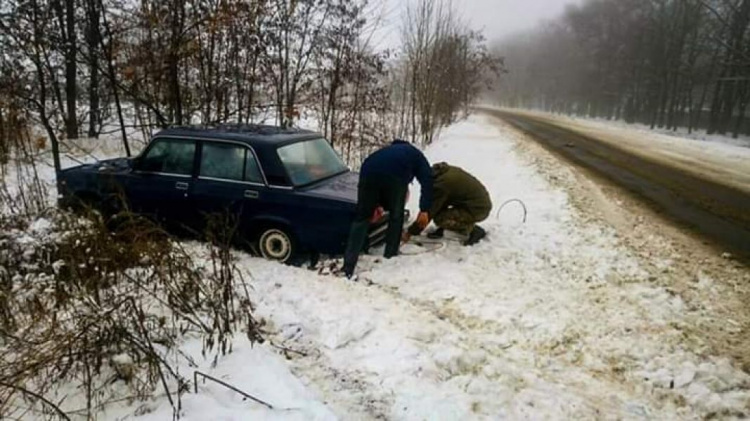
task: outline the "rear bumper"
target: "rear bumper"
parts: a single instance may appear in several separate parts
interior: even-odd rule
[[[369,251],[370,248],[375,247],[385,242],[386,236],[390,222],[389,214],[386,211],[376,222],[372,223],[369,229],[367,243],[364,251]],[[404,210],[404,221],[408,221],[410,216],[409,210]]]
[[[366,246],[365,248],[368,252],[370,248],[375,247],[383,243],[385,239],[389,224],[388,218],[385,216],[381,220],[377,222],[372,224],[368,233],[368,237]]]

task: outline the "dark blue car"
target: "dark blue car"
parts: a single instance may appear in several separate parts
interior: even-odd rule
[[[63,204],[85,203],[111,213],[120,209],[123,203],[134,212],[151,217],[170,226],[188,227],[195,232],[204,232],[210,218],[220,215],[231,215],[240,237],[250,243],[262,257],[283,262],[291,262],[308,253],[336,255],[343,253],[356,204],[358,175],[349,170],[326,140],[316,132],[257,125],[235,125],[215,127],[187,127],[166,129],[155,135],[140,156],[131,159],[121,158],[65,169],[59,175]],[[381,242],[387,227],[387,214],[372,223],[369,245]]]

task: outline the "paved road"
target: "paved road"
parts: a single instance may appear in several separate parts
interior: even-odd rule
[[[532,116],[505,111],[479,108],[479,110],[499,118],[534,138],[545,148],[579,166],[585,167],[621,186],[657,211],[686,228],[690,229],[720,248],[732,252],[737,259],[750,266],[750,195],[737,189],[704,179],[695,174],[671,167],[666,164],[635,155],[612,145],[571,129],[559,126],[550,121]]]

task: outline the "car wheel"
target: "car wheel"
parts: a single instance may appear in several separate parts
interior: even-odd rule
[[[294,239],[285,229],[275,228],[268,228],[262,231],[258,239],[258,249],[261,255],[266,259],[278,261],[282,263],[291,263],[295,256],[297,251]]]

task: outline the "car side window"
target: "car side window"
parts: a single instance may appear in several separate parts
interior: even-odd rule
[[[185,175],[192,175],[196,145],[194,141],[175,139],[157,139],[146,153],[142,160],[141,171]]]
[[[242,181],[245,162],[245,154],[246,148],[237,145],[220,143],[204,143],[202,151],[200,175],[206,177],[216,178],[230,180]]]
[[[250,150],[246,150],[245,167],[245,181],[263,184],[263,179],[260,170],[259,165],[254,154]]]
[[[241,181],[246,181],[258,183],[263,183],[262,177],[259,166],[252,151],[246,147],[239,145],[220,143],[207,143],[203,144],[200,172],[201,176],[228,180]]]

